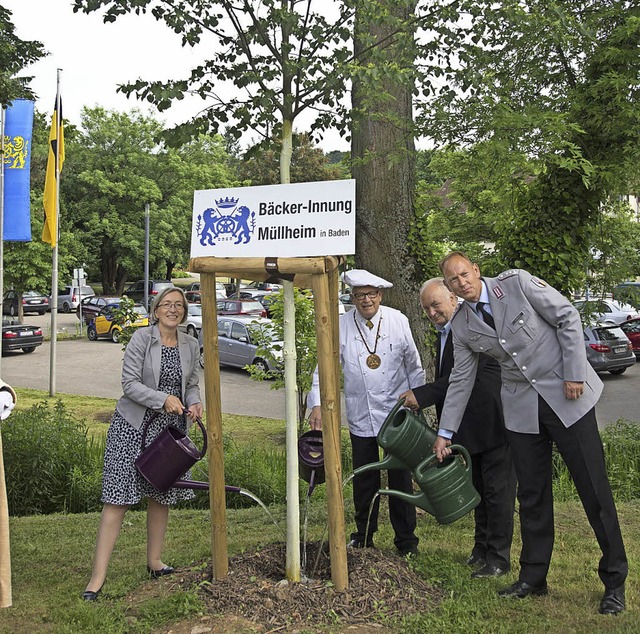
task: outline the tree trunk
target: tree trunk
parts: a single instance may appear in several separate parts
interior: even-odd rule
[[[415,260],[408,249],[408,236],[414,212],[415,172],[415,152],[412,107],[413,75],[411,71],[415,60],[414,30],[406,24],[413,14],[416,2],[398,2],[393,0],[375,3],[376,16],[368,12],[366,1],[359,7],[356,18],[355,37],[355,52],[361,69],[354,78],[352,94],[353,116],[352,145],[353,175],[356,180],[357,214],[356,219],[356,265],[392,282],[395,286],[385,292],[384,303],[401,310],[408,318],[425,366],[431,357],[424,340],[427,326],[420,307],[418,294],[421,283]],[[386,19],[378,19],[380,9],[390,12]],[[380,44],[372,45],[372,38]]]

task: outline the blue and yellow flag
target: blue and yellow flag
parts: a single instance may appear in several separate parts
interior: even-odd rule
[[[28,100],[18,99],[13,101],[7,110],[4,134],[4,212],[3,235],[4,240],[21,241],[31,241],[30,206],[30,165],[34,103]]]
[[[56,107],[53,114],[49,140],[49,147],[44,194],[44,204],[45,220],[41,239],[55,247],[57,243],[56,219],[57,213],[59,174],[63,166],[65,154],[64,149],[64,137],[61,99],[57,96]]]

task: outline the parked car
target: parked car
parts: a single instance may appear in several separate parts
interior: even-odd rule
[[[197,337],[202,328],[202,308],[200,304],[189,304],[188,307],[186,320],[181,324],[179,324],[178,329],[183,331],[192,336]]]
[[[218,315],[250,315],[256,317],[266,317],[266,310],[259,301],[247,299],[228,298],[226,299],[217,301],[216,308]]]
[[[634,319],[628,320],[620,324],[620,328],[631,342],[633,351],[637,359],[640,359],[640,318],[636,318]]]
[[[145,291],[145,284],[144,280],[139,280],[129,285],[125,290],[123,294],[138,303],[143,303]],[[148,285],[148,295],[149,305],[151,304],[155,295],[156,295],[166,288],[175,286],[168,280],[149,280]],[[149,311],[149,306],[145,307]]]
[[[346,312],[348,312],[355,308],[355,305],[353,304],[352,297],[350,293],[340,294],[339,299],[340,303],[344,306]]]
[[[256,318],[248,316],[230,316],[218,318],[218,338],[219,360],[221,366],[228,366],[240,368],[244,368],[248,365],[254,365],[263,371],[282,372],[281,363],[274,363],[257,355],[257,346],[255,342],[255,333],[257,329],[270,329],[271,320],[263,318]],[[202,334],[202,330],[199,337],[200,349],[200,364],[204,368],[204,356]],[[273,344],[279,348],[273,355],[281,359],[282,342],[273,340]]]
[[[241,285],[241,290],[253,290],[269,292],[275,292],[280,290],[284,287],[280,284],[268,282],[255,281],[245,285]]]
[[[113,321],[113,313],[119,306],[119,301],[109,304],[100,310],[98,314],[87,327],[87,336],[89,340],[95,341],[101,338],[109,338],[116,343],[120,342],[122,327]],[[149,325],[148,312],[142,304],[135,304],[133,308],[138,315],[138,317],[131,325],[137,328]]]
[[[25,353],[30,353],[34,351],[36,347],[42,344],[43,340],[43,333],[40,327],[24,324],[20,324],[16,321],[12,320],[3,320],[2,325],[2,355],[9,351],[14,351],[21,350]]]
[[[616,301],[629,304],[639,310],[640,310],[640,282],[624,282],[617,285],[613,290],[613,297]]]
[[[81,300],[86,297],[95,295],[94,289],[90,286],[78,286],[68,285],[58,289],[58,299],[57,306],[59,311],[66,313],[76,310]],[[52,295],[49,298],[49,303],[50,307],[53,306]]]
[[[201,282],[193,282],[184,289],[187,301],[192,303],[201,304]],[[227,297],[227,293],[225,287],[225,285],[220,282],[216,282],[216,299],[223,299]]]
[[[590,318],[593,323],[597,322],[612,325],[617,325],[629,319],[640,317],[640,315],[634,307],[627,304],[622,304],[612,299],[606,299],[599,298],[587,300],[585,299],[578,300],[573,303],[583,317]]]
[[[89,324],[106,305],[119,301],[119,297],[91,296],[82,299],[76,310],[76,315],[78,319],[81,319],[81,315],[82,313],[82,318],[86,324]]]
[[[589,326],[584,329],[584,335],[588,360],[596,372],[603,372],[607,371],[612,374],[623,374],[629,366],[633,366],[636,362],[636,358],[633,352],[631,343],[619,326],[600,324],[596,326]]]
[[[34,291],[27,291],[22,293],[21,305],[22,303],[23,313],[36,312],[41,315],[45,314],[49,307],[49,299],[45,296]],[[11,316],[17,316],[19,307],[18,302],[18,292],[14,290],[9,290],[4,294],[3,301],[3,307],[2,312]]]

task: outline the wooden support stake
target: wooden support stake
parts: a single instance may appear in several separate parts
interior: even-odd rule
[[[212,552],[213,579],[224,578],[228,573],[227,532],[223,443],[222,438],[222,424],[218,338],[216,306],[216,282],[215,273],[206,273],[201,276],[203,319],[203,340],[205,368],[205,396],[207,415],[208,452],[209,470],[209,489],[212,536],[211,546]]]
[[[338,592],[348,588],[348,576],[341,463],[340,406],[340,374],[336,371],[337,331],[337,268],[330,274],[312,276],[314,297],[317,340],[319,380],[320,384],[325,477],[327,488],[330,556],[332,580]],[[335,281],[329,282],[330,275],[335,276]],[[334,329],[331,322],[336,324]]]

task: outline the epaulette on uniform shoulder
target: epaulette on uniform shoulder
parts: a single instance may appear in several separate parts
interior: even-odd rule
[[[518,275],[519,271],[518,269],[511,269],[503,272],[499,274],[497,279],[499,280],[503,280],[508,278],[514,276]]]

